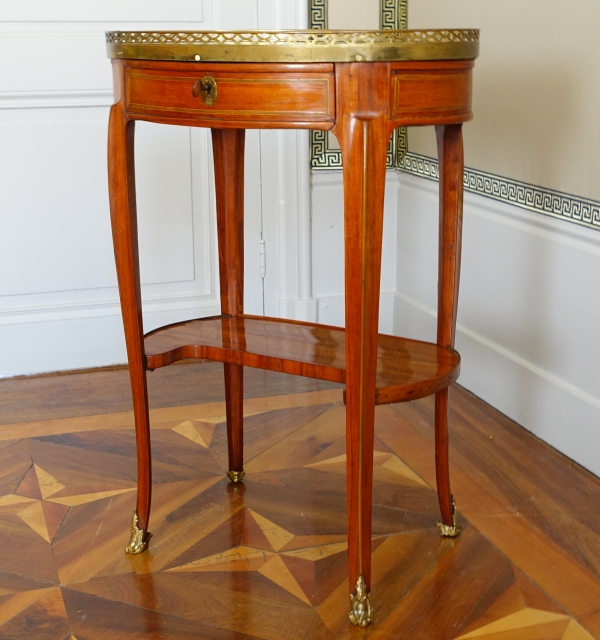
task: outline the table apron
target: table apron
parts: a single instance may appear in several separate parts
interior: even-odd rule
[[[148,63],[147,67],[138,61],[134,66],[125,66],[124,105],[127,119],[210,128],[293,128],[331,130],[335,125],[340,107],[336,93],[337,65],[321,66],[312,72],[309,65],[261,65],[254,71],[247,64],[181,65],[168,70],[164,64]],[[471,119],[472,60],[431,63],[394,63],[388,65],[390,101],[388,115],[391,130],[400,126],[418,126],[462,123]],[[207,99],[201,89],[212,82],[214,93]]]
[[[208,68],[170,73],[158,69],[128,69],[125,86],[126,109],[129,117],[150,116],[159,120],[194,120],[201,126],[218,126],[229,123],[243,123],[244,128],[256,128],[270,124],[296,126],[300,124],[315,125],[319,128],[332,126],[335,114],[335,77],[333,73],[286,71],[282,73],[254,72],[214,69]]]

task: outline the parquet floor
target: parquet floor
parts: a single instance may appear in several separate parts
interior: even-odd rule
[[[296,378],[249,371],[245,406],[246,476],[243,486],[228,484],[224,403],[210,390],[182,386],[175,406],[167,406],[168,391],[155,379],[155,407],[152,411],[155,485],[149,553],[128,558],[123,552],[135,501],[135,444],[132,413],[122,410],[127,378],[114,371],[118,383],[108,390],[108,374],[89,373],[36,381],[0,381],[0,412],[5,408],[12,421],[0,426],[0,636],[1,640],[266,639],[271,640],[355,638],[429,640],[600,640],[600,481],[458,387],[453,391],[451,423],[453,488],[464,531],[457,540],[440,539],[435,522],[438,517],[433,456],[433,403],[430,399],[377,408],[373,524],[373,602],[376,623],[364,630],[350,626],[347,615],[344,410],[338,386],[319,383],[298,388]],[[218,365],[181,365],[175,375],[194,380],[205,370],[220,384]],[[41,419],[44,403],[38,399],[51,387],[49,417]]]

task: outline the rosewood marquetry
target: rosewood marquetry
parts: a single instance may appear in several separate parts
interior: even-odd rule
[[[341,383],[346,383],[346,357],[345,330],[336,327],[253,316],[241,316],[209,318],[180,323],[153,331],[145,336],[145,350],[149,369],[155,369],[186,358],[200,358],[282,372]],[[460,362],[459,354],[453,349],[440,347],[430,343],[380,334],[378,338],[375,404],[385,404],[421,398],[446,388],[458,378]]]
[[[454,347],[460,263],[463,186],[462,123],[471,118],[472,63],[477,54],[478,36],[476,31],[338,33],[153,34],[108,33],[108,51],[113,60],[115,96],[109,123],[109,183],[113,237],[132,388],[137,437],[138,495],[128,552],[136,554],[147,549],[152,484],[146,371],[187,358],[204,358],[224,362],[229,468],[228,477],[238,483],[243,477],[243,366],[253,367],[345,383],[347,477],[348,553],[352,623],[366,627],[371,621],[371,526],[375,406],[435,395],[435,448],[438,495],[442,517],[439,527],[443,536],[456,536],[459,532],[450,484],[448,458],[448,387],[458,378],[460,358]],[[296,128],[330,130],[338,139],[343,159],[345,271],[345,328],[244,315],[243,198],[245,129]],[[222,316],[164,326],[144,336],[140,289],[133,147],[135,120],[210,128],[213,142]],[[438,328],[436,345],[378,333],[386,151],[394,128],[407,125],[435,125],[440,169]]]

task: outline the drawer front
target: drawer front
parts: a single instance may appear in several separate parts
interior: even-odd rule
[[[130,69],[127,76],[127,111],[132,114],[170,113],[176,116],[209,120],[245,122],[249,125],[268,122],[292,122],[296,123],[333,122],[335,108],[333,73],[236,73],[207,68],[193,74],[174,72],[167,74],[158,70]],[[216,99],[205,100],[197,82],[206,82],[207,77],[213,86],[212,95],[216,92]]]
[[[472,68],[447,69],[400,69],[393,71],[391,79],[392,85],[392,118],[404,124],[432,124],[438,122],[463,121],[471,118]]]

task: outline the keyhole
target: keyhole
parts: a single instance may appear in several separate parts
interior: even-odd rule
[[[209,106],[215,103],[217,99],[217,90],[216,81],[210,76],[206,76],[198,81],[194,84],[192,91],[194,97],[200,96],[203,102]]]

